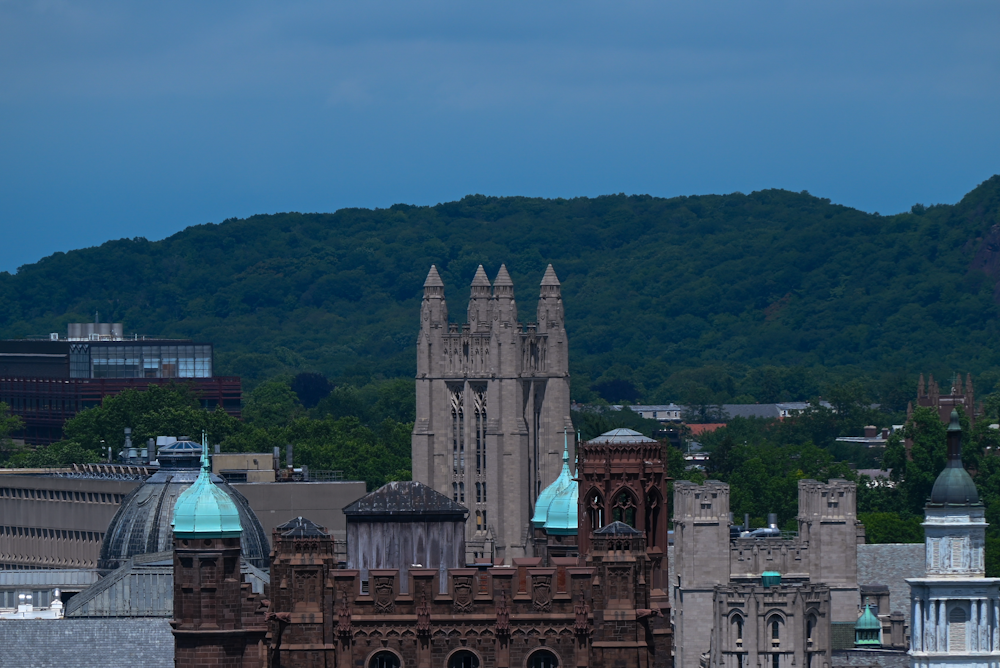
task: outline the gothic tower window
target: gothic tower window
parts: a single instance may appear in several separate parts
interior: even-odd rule
[[[479,387],[475,389],[474,400],[475,421],[476,463],[476,473],[482,473],[486,468],[486,430],[487,422],[486,387]]]
[[[475,482],[476,492],[476,502],[481,504],[482,500],[481,487],[481,483],[477,482],[476,484]]]
[[[476,529],[477,533],[483,532],[483,520],[481,511],[476,511]]]
[[[814,643],[814,638],[817,621],[815,616],[811,615],[807,618],[806,633],[806,640],[807,648],[813,647]]]
[[[459,482],[459,502],[464,504],[465,500],[465,487],[464,482]]]
[[[612,509],[614,521],[621,521],[635,528],[635,521],[636,505],[630,493],[626,491],[621,491],[616,498]]]
[[[464,406],[463,393],[461,388],[453,388],[451,392],[452,440],[453,450],[453,474],[456,475],[464,474],[465,463],[464,460]]]
[[[780,648],[780,619],[776,616],[772,618],[771,627],[771,648]]]
[[[487,499],[486,484],[484,481],[482,484],[482,502],[486,503]]]
[[[587,503],[587,507],[590,523],[590,531],[596,530],[604,526],[604,502],[599,492],[595,491],[588,495]]]
[[[744,623],[742,617],[738,615],[735,615],[732,623],[734,635],[734,644],[736,648],[743,648],[743,637]]]
[[[453,499],[457,504],[458,500],[458,483],[452,483],[453,491]]]

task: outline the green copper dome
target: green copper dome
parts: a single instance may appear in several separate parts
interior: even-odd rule
[[[947,430],[948,462],[935,481],[929,500],[929,505],[946,505],[957,506],[978,505],[980,501],[977,489],[971,477],[963,466],[961,456],[961,429],[958,412],[953,409],[949,426]]]
[[[534,515],[531,520],[533,528],[542,528],[547,522],[550,508],[560,491],[569,485],[576,487],[569,470],[568,463],[568,436],[564,430],[564,443],[563,466],[562,471],[555,481],[548,486],[540,493],[536,502]]]
[[[203,434],[201,471],[194,484],[183,492],[178,498],[174,507],[172,526],[175,537],[188,538],[212,538],[241,536],[242,531],[238,509],[228,495],[214,484],[208,471],[207,443]]]
[[[563,469],[558,479],[567,481],[554,494],[553,499],[549,507],[546,520],[543,527],[547,534],[556,535],[576,535],[578,531],[579,486],[570,474],[568,464],[568,453],[564,450],[563,461]]]
[[[870,611],[870,606],[866,603],[865,609],[863,613],[859,618],[855,625],[855,644],[860,646],[869,645],[881,645],[879,637],[881,630],[881,624],[877,617]]]

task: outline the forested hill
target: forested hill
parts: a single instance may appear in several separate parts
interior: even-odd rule
[[[464,317],[469,284],[480,262],[493,278],[503,261],[511,272],[522,320],[533,320],[540,278],[551,261],[563,285],[575,399],[595,398],[595,388],[607,398],[652,401],[676,400],[695,390],[766,401],[814,393],[821,379],[834,376],[907,379],[923,370],[943,376],[957,369],[1000,379],[997,284],[1000,273],[1000,176],[993,176],[955,205],[915,206],[912,212],[893,216],[870,215],[808,194],[774,190],[744,194],[666,198],[622,195],[558,200],[474,196],[432,207],[395,206],[380,210],[346,209],[330,214],[277,214],[192,227],[157,243],[138,238],[55,255],[0,277],[0,337],[65,332],[65,323],[93,319],[124,321],[127,332],[188,337],[215,342],[217,372],[239,374],[252,382],[277,373],[316,370],[343,381],[413,375],[421,286],[432,262],[442,274],[453,319]]]

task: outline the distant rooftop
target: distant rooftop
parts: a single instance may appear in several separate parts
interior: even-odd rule
[[[377,517],[391,518],[400,517],[430,517],[439,518],[443,515],[463,522],[468,513],[468,509],[437,491],[419,482],[413,481],[394,481],[387,484],[345,507],[343,511],[348,520]]]

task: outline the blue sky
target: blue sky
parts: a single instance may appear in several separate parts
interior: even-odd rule
[[[903,1],[782,2],[765,0],[664,2],[516,1],[190,2],[152,3],[0,0],[0,270],[11,270],[49,254],[123,237],[161,238],[190,225],[259,213],[438,203],[473,193],[562,197],[622,192],[669,196],[783,188],[810,192],[864,210],[892,214],[920,203],[951,203],[1000,169],[1000,4],[994,0],[945,2]]]

